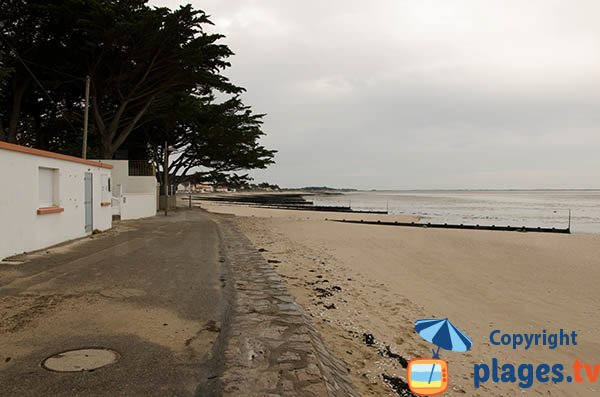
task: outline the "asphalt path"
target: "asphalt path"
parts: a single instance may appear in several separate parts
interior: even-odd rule
[[[21,264],[0,264],[0,396],[169,396],[218,395],[219,348],[222,323],[226,312],[226,279],[221,250],[219,227],[212,217],[200,210],[188,210],[144,220],[121,222],[111,231],[48,250],[24,256]],[[65,372],[50,372],[41,365],[45,358],[61,352],[88,347],[110,348],[119,354],[118,362],[91,371]]]

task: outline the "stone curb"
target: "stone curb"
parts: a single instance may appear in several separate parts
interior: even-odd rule
[[[297,304],[287,290],[284,282],[271,265],[267,262],[253,245],[225,215],[217,218],[221,231],[225,260],[229,267],[229,282],[233,283],[231,315],[224,355],[221,383],[223,396],[359,396],[347,375],[347,369],[344,363],[332,355],[326,348],[318,332],[301,306]]]

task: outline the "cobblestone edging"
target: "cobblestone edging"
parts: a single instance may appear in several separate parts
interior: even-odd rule
[[[231,315],[224,355],[221,383],[223,396],[359,396],[347,376],[347,370],[344,364],[329,353],[302,307],[295,303],[284,283],[271,264],[266,261],[253,245],[226,216],[216,218],[220,225],[225,259],[229,266],[229,282],[233,282]]]

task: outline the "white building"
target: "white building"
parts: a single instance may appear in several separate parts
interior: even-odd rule
[[[113,188],[112,193],[113,198],[112,202],[113,212],[114,215],[119,215],[121,220],[136,219],[154,216],[156,215],[158,204],[158,185],[153,167],[147,161],[113,160],[103,160],[104,162],[113,166],[112,175]]]
[[[93,161],[7,143],[0,141],[0,179],[2,186],[0,193],[0,259],[17,254],[44,248],[69,240],[86,236],[96,230],[103,231],[112,228],[111,191],[111,165],[97,161]]]
[[[210,183],[205,182],[193,184],[189,182],[185,182],[187,183],[177,185],[177,193],[211,193],[215,191],[214,186]]]

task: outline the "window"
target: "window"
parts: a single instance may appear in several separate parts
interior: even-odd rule
[[[111,201],[111,178],[107,175],[102,175],[101,178],[101,202],[104,203],[110,203]]]
[[[59,206],[58,183],[59,178],[57,169],[39,167],[39,191],[38,208],[56,207]]]

